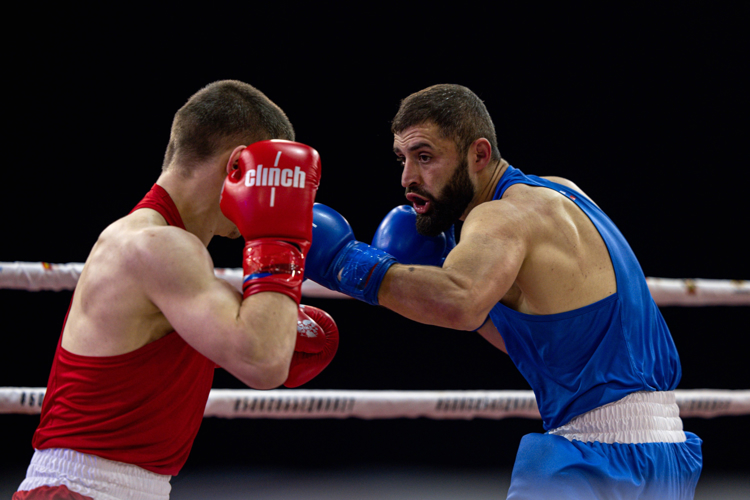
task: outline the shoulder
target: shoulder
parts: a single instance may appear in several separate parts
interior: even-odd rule
[[[515,184],[508,188],[501,199],[489,201],[476,206],[469,214],[464,223],[462,230],[461,238],[464,238],[465,232],[469,234],[473,233],[504,240],[515,240],[526,245],[538,240],[554,229],[557,219],[565,213],[563,205],[565,198],[553,190],[536,186],[523,184]]]
[[[516,194],[499,200],[487,201],[473,208],[466,218],[463,225],[461,235],[462,240],[468,237],[491,241],[496,240],[527,240],[530,235],[534,233],[539,217],[538,211],[532,206],[533,200],[522,194]]]
[[[562,177],[552,176],[545,176],[541,178],[553,182],[574,190],[581,194],[587,198],[593,203],[594,203],[593,199],[584,192],[578,185],[571,181],[567,179]]]
[[[540,178],[571,188],[575,190],[580,191],[580,189],[575,183],[568,179],[562,177],[554,176],[544,176]]]
[[[200,240],[193,234],[180,228],[168,225],[158,213],[149,209],[144,209],[135,212],[115,222],[103,231],[97,243],[101,251],[112,253],[121,258],[121,263],[126,270],[142,279],[146,280],[169,273],[176,266],[194,265],[197,263],[210,264],[207,250]]]
[[[539,190],[534,186],[519,183],[511,186],[506,190],[502,198],[481,203],[472,210],[466,218],[466,222],[472,219],[481,221],[495,226],[512,226],[521,223],[530,223],[542,213],[550,209],[550,205],[555,199],[553,192],[547,189]]]

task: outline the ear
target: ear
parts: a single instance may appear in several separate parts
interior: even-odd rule
[[[226,172],[228,175],[238,168],[238,160],[241,153],[247,146],[245,145],[240,145],[235,148],[230,155],[227,162],[226,168]]]
[[[469,149],[469,165],[476,173],[482,170],[490,163],[492,151],[492,147],[488,140],[484,138],[479,138],[472,143]]]

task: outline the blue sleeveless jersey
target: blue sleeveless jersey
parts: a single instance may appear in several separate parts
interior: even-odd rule
[[[576,416],[637,391],[666,391],[675,389],[681,377],[679,357],[667,326],[648,289],[644,274],[632,250],[616,226],[600,209],[584,196],[564,186],[522,172],[509,165],[499,182],[493,200],[499,200],[510,185],[519,183],[553,189],[573,201],[591,220],[607,246],[616,276],[617,292],[609,297],[576,310],[550,315],[531,315],[520,313],[499,303],[490,311],[490,318],[502,336],[509,356],[534,391],[545,430],[562,426]]]

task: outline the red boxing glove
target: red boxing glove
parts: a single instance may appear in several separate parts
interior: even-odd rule
[[[330,315],[318,308],[311,306],[299,305],[297,328],[298,334],[287,380],[283,383],[285,387],[292,388],[297,387],[311,380],[328,366],[336,353],[339,342],[339,335],[338,328]]]
[[[243,262],[243,297],[259,292],[272,291],[286,294],[299,304],[304,270],[304,261],[312,239],[312,208],[319,183],[321,166],[319,155],[316,150],[300,143],[282,140],[269,140],[253,143],[241,152],[238,161],[238,168],[228,175],[223,186],[220,204],[223,214],[236,225],[246,241]]]

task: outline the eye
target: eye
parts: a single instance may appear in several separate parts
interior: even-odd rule
[[[405,157],[403,156],[398,156],[397,155],[396,160],[399,164],[399,165],[403,166],[405,162]]]
[[[418,157],[419,161],[424,163],[428,162],[431,158],[432,157],[426,154],[422,153],[418,155]]]

